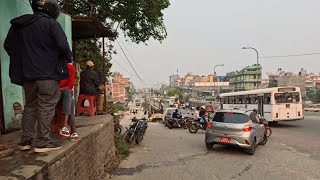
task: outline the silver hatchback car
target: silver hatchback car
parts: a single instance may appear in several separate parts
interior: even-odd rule
[[[228,110],[218,110],[214,115],[211,121],[208,123],[205,138],[206,147],[209,149],[213,148],[214,144],[220,144],[238,146],[242,148],[249,154],[254,155],[257,144],[264,145],[267,143],[267,138],[266,131],[263,124],[259,124],[255,123],[251,120],[250,120],[249,116],[252,111]]]

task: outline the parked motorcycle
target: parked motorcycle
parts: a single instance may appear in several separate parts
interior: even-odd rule
[[[201,129],[205,131],[207,127],[205,123],[200,123],[200,120],[194,120],[189,128],[189,132],[192,133],[197,133],[198,130]]]
[[[124,141],[130,145],[131,148],[134,144],[134,143],[138,144],[142,141],[147,129],[148,125],[147,121],[141,119],[141,120],[134,118],[131,123],[129,127],[125,133],[124,133],[123,137]]]

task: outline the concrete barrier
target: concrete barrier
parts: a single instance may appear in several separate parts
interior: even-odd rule
[[[78,126],[78,130],[81,140],[78,142],[72,142],[68,140],[59,140],[63,145],[63,149],[58,151],[39,154],[33,153],[32,151],[26,152],[17,151],[11,156],[0,160],[0,179],[31,179],[44,180],[48,179],[61,180],[77,180],[100,179],[105,174],[105,170],[111,167],[115,159],[114,130],[114,124],[112,116],[108,115],[106,116],[96,116],[92,118],[86,117],[80,117],[77,122]],[[3,138],[15,149],[19,140],[21,132],[16,132],[4,136]]]

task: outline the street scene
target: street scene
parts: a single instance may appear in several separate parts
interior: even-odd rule
[[[111,179],[199,179],[254,179],[258,176],[264,179],[320,179],[319,173],[320,157],[318,151],[320,147],[318,126],[320,125],[319,117],[319,113],[311,113],[305,113],[305,119],[300,121],[284,122],[271,126],[272,130],[272,134],[265,146],[259,146],[255,155],[251,156],[246,155],[240,148],[219,145],[212,150],[207,150],[204,140],[205,132],[200,130],[197,134],[191,134],[187,129],[169,129],[161,123],[150,123],[145,138],[141,144],[133,148],[132,153],[129,158],[120,163],[119,167],[113,172]],[[128,126],[133,115],[123,118],[122,123],[124,127]],[[142,117],[143,113],[141,112],[137,116]]]
[[[0,180],[137,180],[172,180],[221,179],[320,180],[320,70],[319,1],[281,0],[257,1],[253,0],[231,1],[205,0],[198,1],[190,0],[178,1],[168,0],[20,0],[0,0],[0,7],[0,155]]]

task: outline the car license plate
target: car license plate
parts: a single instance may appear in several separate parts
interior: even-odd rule
[[[224,137],[220,138],[220,142],[225,143],[230,143],[230,138],[222,138]]]

